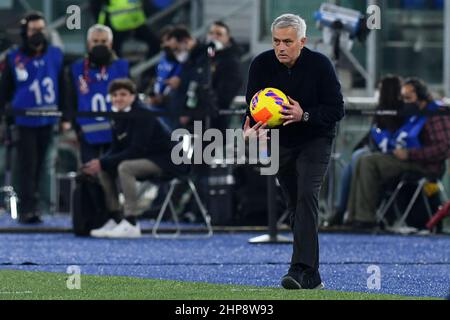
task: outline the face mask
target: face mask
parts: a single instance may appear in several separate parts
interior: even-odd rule
[[[401,114],[408,116],[410,116],[416,113],[420,110],[419,106],[415,103],[405,103],[402,109],[401,110]]]
[[[109,63],[111,59],[111,51],[107,46],[103,45],[97,45],[93,47],[89,53],[89,60],[95,64],[98,65],[105,65]]]
[[[213,47],[215,51],[219,51],[223,50],[225,46],[224,45],[223,43],[216,39],[208,39],[208,46],[213,46]]]
[[[187,50],[185,50],[175,54],[176,60],[180,63],[185,63],[187,60],[189,55],[189,51]]]
[[[42,45],[45,47],[45,46],[47,43],[47,39],[43,32],[37,32],[28,38],[28,45],[30,48],[35,50],[36,49]]]

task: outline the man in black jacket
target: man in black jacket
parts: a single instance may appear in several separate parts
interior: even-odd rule
[[[225,110],[229,109],[235,97],[238,93],[242,85],[243,79],[241,69],[240,54],[238,46],[232,37],[228,25],[221,21],[215,21],[210,26],[207,38],[208,49],[208,53],[210,57],[211,71],[211,84],[216,100],[216,106],[218,110]],[[216,115],[212,120],[211,127],[216,128],[224,132],[228,125],[228,117],[220,116]]]
[[[321,186],[328,167],[333,139],[336,133],[336,122],[344,117],[343,99],[333,65],[325,56],[304,47],[306,42],[306,24],[300,17],[292,14],[285,14],[275,19],[272,25],[272,38],[274,50],[266,51],[255,58],[250,67],[246,98],[249,105],[254,94],[260,90],[270,86],[279,89],[288,96],[290,102],[281,113],[284,122],[279,131],[280,148],[279,171],[277,175],[291,214],[290,220],[294,238],[293,253],[288,274],[282,278],[281,285],[287,289],[311,289],[324,287],[319,272],[318,210],[318,199]],[[266,126],[259,121],[256,125],[248,111],[244,126],[244,136],[246,137]]]
[[[206,44],[202,43],[195,39],[185,27],[177,26],[167,36],[167,42],[177,60],[181,65],[182,70],[169,103],[169,109],[174,115],[179,117],[179,125],[183,127],[188,127],[192,126],[194,120],[203,120],[205,111],[209,111],[211,106],[211,101],[205,97],[205,92],[209,93],[211,77],[209,60]],[[182,113],[185,113],[188,110],[189,115],[178,116]],[[173,80],[168,85],[172,85]]]
[[[84,166],[84,172],[91,175],[99,174],[106,193],[107,200],[114,201],[109,207],[118,207],[117,191],[115,181],[117,176],[125,198],[124,211],[125,220],[117,221],[109,220],[102,228],[91,231],[91,235],[97,237],[122,238],[136,238],[141,236],[140,228],[136,218],[137,194],[137,179],[158,176],[165,172],[175,176],[186,173],[187,169],[185,166],[175,166],[171,160],[171,152],[176,143],[171,141],[170,133],[142,104],[136,97],[136,87],[130,79],[118,79],[111,82],[108,90],[112,100],[113,112],[130,113],[125,117],[116,118],[112,120],[113,141],[110,150],[101,158],[92,160]]]

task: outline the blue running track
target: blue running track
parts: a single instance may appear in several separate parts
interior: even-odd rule
[[[0,237],[0,268],[36,271],[65,272],[68,265],[79,265],[83,274],[111,275],[231,284],[279,287],[279,278],[287,271],[291,253],[291,245],[250,245],[246,240],[258,234],[243,233],[235,234],[216,234],[211,239],[189,240],[165,240],[155,239],[148,235],[136,240],[111,240],[84,238],[78,238],[69,233],[28,234],[24,233],[2,233]],[[417,236],[321,234],[320,238],[321,252],[321,274],[327,289],[334,290],[439,297],[447,297],[450,292],[450,236]],[[367,289],[367,268],[371,265],[377,265],[381,271],[381,290],[371,290]]]

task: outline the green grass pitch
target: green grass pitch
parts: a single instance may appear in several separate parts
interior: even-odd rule
[[[374,294],[351,292],[342,292],[327,290],[285,290],[281,288],[230,285],[174,281],[113,276],[104,276],[80,275],[80,289],[67,289],[67,282],[74,284],[70,274],[5,270],[0,270],[0,300],[89,300],[93,299],[104,300],[125,300],[129,299],[138,300],[312,300],[324,300],[328,299],[337,300],[387,300],[410,299],[424,299],[419,297],[409,297],[396,295]]]

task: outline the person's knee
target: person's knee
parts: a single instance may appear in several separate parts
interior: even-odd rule
[[[375,170],[380,167],[380,165],[386,162],[388,155],[379,153],[381,154],[377,154],[369,155],[363,159],[367,159],[364,162],[365,167],[371,170]]]
[[[357,167],[361,172],[367,172],[374,169],[379,161],[380,158],[378,154],[373,154],[369,155],[364,155],[358,159],[356,168]]]
[[[118,169],[119,176],[128,175],[132,175],[132,172],[130,162],[126,161],[124,161],[119,164]]]

